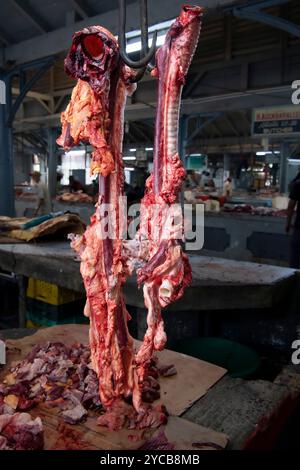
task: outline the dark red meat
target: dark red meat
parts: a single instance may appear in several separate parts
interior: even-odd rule
[[[40,418],[35,418],[34,421],[28,413],[14,413],[13,415],[7,414],[0,415],[0,450],[42,450],[44,445],[43,427]]]
[[[155,74],[158,78],[158,101],[155,138],[154,163],[154,172],[148,180],[146,193],[142,203],[140,231],[135,241],[127,243],[122,238],[127,221],[120,202],[124,181],[122,157],[123,125],[126,96],[135,89],[130,83],[133,73],[123,63],[119,56],[117,40],[102,27],[89,27],[74,35],[72,46],[65,63],[67,73],[78,80],[69,105],[62,117],[63,131],[58,143],[66,147],[76,144],[82,140],[90,142],[94,147],[92,171],[99,173],[99,201],[90,225],[83,236],[72,240],[72,246],[81,257],[81,271],[87,295],[87,301],[84,314],[90,318],[90,342],[92,366],[98,377],[101,402],[107,412],[99,418],[99,423],[114,429],[132,422],[138,427],[155,426],[166,421],[166,411],[146,405],[143,401],[151,402],[160,396],[155,381],[150,379],[153,351],[163,349],[166,339],[161,309],[180,297],[191,280],[191,271],[188,260],[181,247],[182,225],[174,229],[166,217],[178,195],[185,173],[178,155],[178,120],[181,91],[199,36],[202,11],[200,7],[184,6],[179,16],[168,32],[165,43],[157,52]],[[126,310],[122,292],[122,288],[127,276],[133,269],[137,270],[139,284],[143,284],[145,304],[148,310],[147,322],[148,327],[140,350],[135,354],[133,348],[133,341],[128,332],[127,323],[129,316]],[[126,408],[122,418],[120,409]],[[128,404],[132,400],[134,410]],[[84,400],[90,401],[88,393]]]

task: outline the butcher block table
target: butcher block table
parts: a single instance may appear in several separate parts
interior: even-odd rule
[[[274,381],[233,379],[226,374],[224,369],[187,356],[166,350],[160,353],[159,361],[174,362],[178,372],[177,376],[161,379],[161,396],[172,415],[164,431],[169,441],[175,444],[176,449],[194,449],[210,447],[197,447],[197,443],[214,443],[214,448],[239,449],[273,449],[283,429],[300,403],[300,367],[287,367],[282,370]],[[128,440],[128,431],[112,432],[95,424],[95,418],[89,417],[87,421],[79,425],[69,425],[63,422],[54,410],[40,406],[30,412],[42,418],[45,427],[46,449],[135,449],[142,445],[147,436],[141,436],[141,431],[130,431],[132,437]],[[21,360],[24,355],[32,349],[35,344],[53,340],[71,344],[75,341],[87,342],[88,327],[83,325],[63,325],[39,330],[27,329],[1,330],[0,335],[7,340],[9,362],[4,370],[0,368],[0,378],[4,377],[11,362]],[[292,434],[296,439],[298,435],[297,429]]]
[[[34,416],[40,416],[44,426],[45,449],[52,450],[77,449],[84,450],[123,450],[137,449],[148,440],[163,431],[170,442],[174,445],[176,450],[194,450],[201,446],[207,449],[222,449],[226,447],[229,438],[224,434],[191,422],[180,417],[194,403],[200,398],[222,377],[226,374],[226,370],[218,366],[169,350],[165,350],[157,354],[159,366],[174,364],[178,373],[172,377],[160,377],[160,390],[161,398],[154,404],[164,404],[170,414],[167,424],[157,429],[138,430],[126,429],[111,431],[105,427],[97,425],[96,420],[98,415],[94,412],[90,412],[86,421],[80,424],[72,425],[65,423],[59,414],[59,409],[40,404],[29,412]],[[6,332],[7,363],[4,369],[0,370],[0,380],[2,381],[12,365],[19,362],[33,349],[36,344],[43,344],[49,342],[62,342],[68,346],[79,342],[83,344],[88,344],[88,327],[84,325],[62,325],[32,331],[32,334],[16,339],[7,339],[10,335]],[[137,342],[136,347],[140,346]]]
[[[172,312],[193,311],[206,311],[232,309],[262,309],[270,308],[286,295],[295,280],[295,271],[287,268],[201,256],[189,256],[193,272],[193,281],[191,286],[187,288],[183,297],[169,308]],[[75,256],[68,242],[52,242],[50,243],[26,244],[0,244],[0,270],[12,272],[19,276],[21,305],[20,314],[20,326],[25,326],[25,307],[22,301],[25,297],[25,285],[24,278],[31,277],[55,284],[79,292],[84,292],[81,275],[79,269],[79,262],[75,260]],[[134,307],[144,309],[142,291],[137,289],[135,278],[129,278],[126,283],[124,289],[126,304]]]

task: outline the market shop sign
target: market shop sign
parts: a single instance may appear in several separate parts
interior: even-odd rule
[[[252,135],[255,136],[288,136],[297,134],[300,135],[300,106],[296,105],[291,105],[287,106],[283,106],[263,108],[257,108],[252,111]]]

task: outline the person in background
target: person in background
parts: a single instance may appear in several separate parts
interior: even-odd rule
[[[77,180],[71,175],[70,177],[69,175],[69,186],[70,192],[75,192],[80,191],[85,192],[85,188],[84,187],[81,183],[81,182]]]
[[[270,174],[272,177],[272,186],[274,186],[275,187],[277,183],[277,175],[279,168],[279,164],[277,163],[273,163],[273,165],[271,169]]]
[[[209,190],[211,191],[216,189],[216,187],[213,179],[212,177],[208,179],[206,184]]]
[[[289,191],[291,192],[295,183],[298,181],[300,181],[300,167],[298,167],[298,172],[294,179],[289,183]]]
[[[263,168],[264,178],[264,187],[266,186],[269,176],[270,169],[268,164],[265,164]]]
[[[300,180],[294,182],[294,183],[289,196],[289,202],[287,212],[286,228],[286,232],[288,235],[292,227],[293,229],[293,233],[291,238],[289,266],[296,269],[300,269]],[[295,223],[293,225],[293,219],[294,213],[296,206],[297,208]]]
[[[232,195],[232,180],[229,176],[225,181],[224,183],[223,194],[226,198],[230,198]]]
[[[58,193],[62,190],[62,186],[61,182],[63,178],[63,174],[59,172],[57,172],[56,175],[56,194],[60,194]]]
[[[95,179],[92,180],[92,186],[93,196],[94,202],[96,202],[98,198],[99,188],[99,175],[97,175]]]
[[[196,173],[194,170],[187,170],[186,181],[186,186],[187,188],[192,189],[198,187],[200,183],[200,177]]]
[[[204,189],[207,184],[207,182],[210,176],[210,173],[207,171],[203,171],[201,175],[201,187]]]
[[[49,214],[52,210],[50,196],[48,188],[46,184],[41,181],[41,176],[40,172],[36,171],[34,171],[31,175],[33,183],[33,187],[34,187],[37,193],[38,204],[35,210],[35,216],[40,215],[45,215]]]

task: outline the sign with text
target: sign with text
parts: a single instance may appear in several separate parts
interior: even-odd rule
[[[284,135],[282,136],[300,134],[300,105],[289,105],[287,106],[283,106],[263,108],[257,108],[253,110],[252,117],[252,136],[276,136]]]

